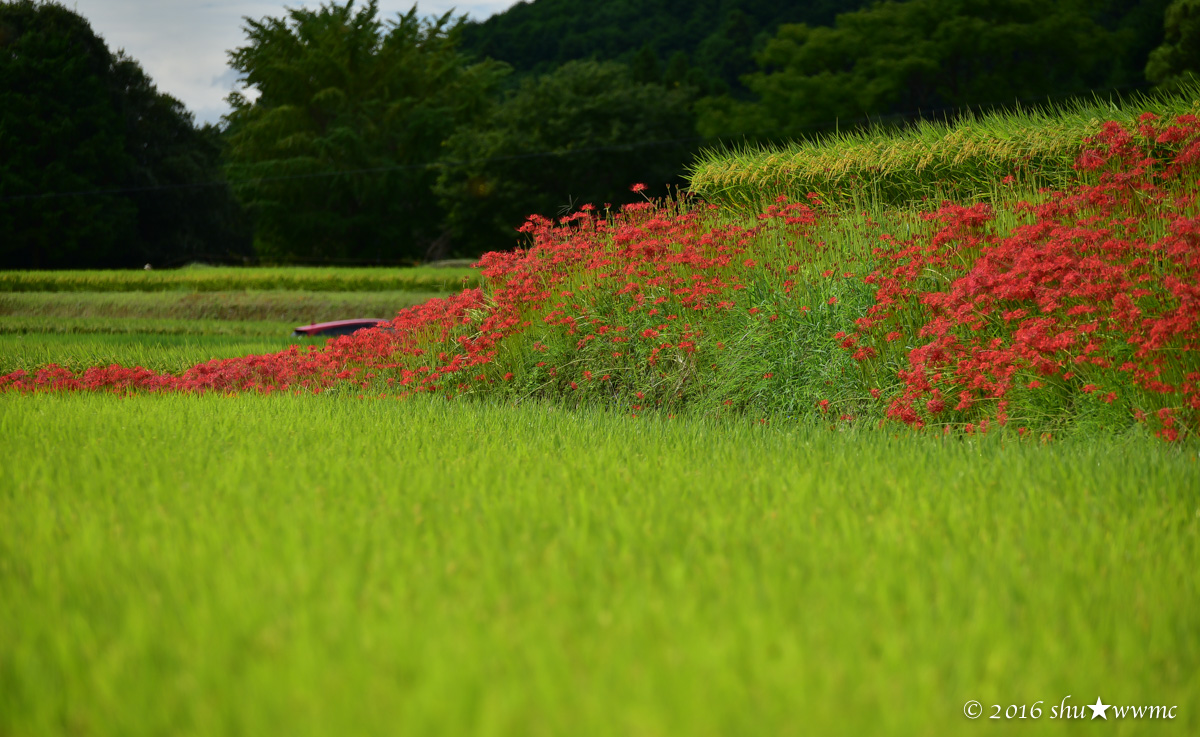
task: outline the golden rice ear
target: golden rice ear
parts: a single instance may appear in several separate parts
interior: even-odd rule
[[[1195,89],[1188,94],[1171,97],[1136,95],[1123,100],[1079,100],[1054,106],[967,113],[957,121],[921,121],[903,131],[842,131],[816,140],[771,147],[744,146],[703,152],[690,172],[691,187],[719,205],[739,209],[749,203],[764,204],[765,189],[780,186],[789,198],[801,197],[812,191],[822,193],[829,206],[848,206],[865,198],[895,205],[927,198],[988,198],[998,194],[993,182],[1018,169],[1030,171],[1020,181],[1020,190],[1034,194],[1040,186],[1061,186],[1076,176],[1072,166],[1085,137],[1096,134],[1105,120],[1132,123],[1138,114],[1149,110],[1164,118],[1200,111]],[[1013,188],[1005,188],[1004,196],[1013,196]]]

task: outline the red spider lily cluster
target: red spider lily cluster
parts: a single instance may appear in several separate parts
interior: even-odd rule
[[[654,404],[704,400],[721,407],[742,404],[706,372],[720,372],[743,325],[759,325],[780,342],[813,314],[840,315],[842,330],[831,330],[825,340],[875,378],[860,398],[841,396],[826,380],[810,412],[849,421],[874,414],[914,426],[957,426],[970,433],[1029,419],[1013,409],[1039,392],[1121,408],[1132,418],[1149,422],[1166,441],[1197,430],[1200,420],[1200,232],[1194,179],[1200,160],[1200,122],[1190,115],[1164,122],[1146,114],[1132,131],[1112,122],[1087,141],[1077,164],[1079,184],[1006,207],[947,203],[923,216],[923,226],[903,237],[876,231],[877,245],[853,257],[832,252],[820,238],[820,228],[848,222],[811,196],[804,203],[780,199],[746,225],[730,224],[715,206],[686,201],[637,203],[614,213],[589,206],[556,221],[534,216],[522,227],[528,248],[484,255],[480,263],[486,286],[405,310],[386,326],[329,341],[325,347],[208,362],[175,376],[116,366],[73,371],[57,366],[0,377],[0,391],[321,391],[340,386],[399,396],[420,392],[469,393],[519,390],[544,395],[592,394],[626,402],[632,412]],[[768,363],[745,373],[744,381],[786,387],[788,372]],[[867,218],[854,226],[862,237],[878,224]],[[852,298],[855,293],[874,295],[866,304]]]
[[[1160,437],[1176,440],[1182,416],[1194,430],[1200,409],[1200,230],[1193,182],[1185,181],[1200,159],[1200,122],[1189,114],[1167,124],[1144,114],[1135,133],[1111,122],[1087,142],[1076,168],[1097,174],[1097,182],[1052,194],[1042,204],[1017,203],[1013,213],[1027,220],[1000,236],[988,231],[997,214],[987,205],[962,206],[948,203],[925,217],[937,226],[932,236],[899,241],[888,237],[876,253],[885,262],[866,279],[877,288],[875,304],[855,323],[859,340],[855,358],[868,359],[878,351],[871,338],[883,332],[885,342],[902,336],[898,323],[903,313],[915,311],[923,319],[899,376],[905,389],[889,405],[887,416],[917,426],[951,408],[962,413],[980,405],[991,408],[977,423],[985,431],[990,421],[1006,425],[1013,391],[1048,389],[1049,383],[1112,403],[1131,388],[1156,397]],[[946,288],[926,292],[919,284],[930,273],[955,274]]]

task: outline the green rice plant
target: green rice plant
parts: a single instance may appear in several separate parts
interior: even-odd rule
[[[70,317],[24,316],[2,316],[0,320],[0,334],[43,334],[62,335],[69,334],[92,335],[99,334],[122,335],[190,335],[279,337],[290,335],[296,325],[294,321],[252,320],[245,321],[209,319],[147,318]]]
[[[1196,112],[1200,104],[1200,85],[1170,96],[1135,96],[1125,100],[1084,99],[1048,108],[1020,108],[982,113],[969,113],[953,121],[922,121],[908,128],[842,132],[819,139],[780,147],[746,145],[727,149],[711,149],[700,153],[688,172],[690,191],[708,200],[739,211],[757,212],[781,195],[800,202],[812,192],[828,203],[850,207],[855,210],[891,208],[926,200],[967,202],[992,199],[1012,191],[999,185],[1007,177],[1025,196],[1043,187],[1062,187],[1079,177],[1072,167],[1088,136],[1097,133],[1105,120],[1127,124],[1146,111],[1167,117]]]
[[[353,292],[362,291],[391,292],[403,290],[423,292],[453,291],[477,285],[477,274],[473,269],[423,267],[409,268],[274,267],[215,267],[199,269],[83,271],[0,271],[0,292],[95,292],[162,291],[221,292],[245,290],[284,290],[318,292]]]
[[[264,321],[287,322],[297,325],[341,319],[375,317],[389,319],[402,309],[445,293],[426,291],[313,292],[308,291],[256,290],[252,291],[218,292],[154,291],[140,292],[0,292],[0,330],[4,330],[8,318],[46,318],[47,330],[58,330],[54,318],[107,318],[115,330],[128,330],[118,326],[128,319],[219,321]]]
[[[0,375],[19,370],[32,371],[49,363],[80,370],[94,366],[139,366],[155,371],[177,373],[210,360],[278,352],[295,345],[324,345],[325,339],[290,337],[291,325],[276,323],[235,323],[211,321],[130,321],[139,331],[85,333],[77,322],[71,332],[51,333],[43,331],[5,332],[4,322],[0,320]],[[152,332],[146,328],[161,328],[162,332]]]
[[[1000,727],[987,718],[1019,704],[1041,716],[1019,722],[1023,732],[1072,736],[1085,727],[1050,710],[1095,702],[1175,706],[1174,720],[1117,719],[1109,709],[1106,732],[1183,735],[1200,732],[1200,495],[1196,450],[1135,436],[1042,444],[989,437],[943,439],[852,429],[834,433],[807,424],[755,425],[690,416],[672,420],[563,409],[558,405],[376,400],[344,396],[24,396],[0,394],[0,430],[7,456],[0,468],[0,735],[288,734],[859,735],[965,734]],[[979,724],[962,714],[971,699],[986,707]]]

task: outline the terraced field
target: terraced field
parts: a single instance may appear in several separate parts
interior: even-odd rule
[[[478,280],[476,272],[462,269],[264,269],[196,268],[171,271],[53,272],[0,272],[0,375],[54,363],[74,368],[132,362],[153,370],[177,372],[212,359],[278,352],[292,345],[322,345],[324,340],[290,337],[295,326],[333,320],[366,317],[390,318],[405,307],[418,304]]]

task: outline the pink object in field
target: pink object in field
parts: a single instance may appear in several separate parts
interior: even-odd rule
[[[293,332],[292,336],[330,336],[349,335],[361,329],[374,327],[388,322],[387,320],[376,318],[361,318],[318,323],[297,327]]]

